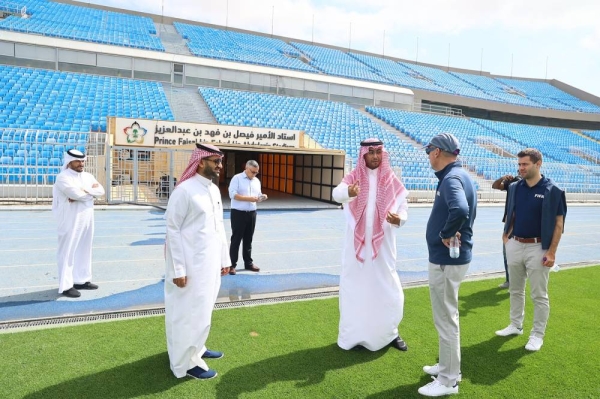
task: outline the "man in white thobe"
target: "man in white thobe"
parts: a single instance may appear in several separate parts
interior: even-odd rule
[[[361,143],[361,148],[356,167],[333,191],[334,200],[345,205],[344,212],[347,220],[340,280],[339,300],[340,314],[338,346],[345,350],[365,348],[374,352],[388,345],[404,351],[408,349],[399,334],[398,326],[403,316],[404,295],[396,268],[396,245],[395,232],[407,219],[407,200],[408,192],[392,171],[389,162],[389,156],[379,139],[367,139]]]
[[[65,153],[62,170],[58,176],[53,187],[53,196],[52,211],[57,221],[58,243],[57,255],[59,288],[58,292],[68,297],[76,298],[81,296],[80,290],[90,290],[99,288],[96,284],[91,283],[92,275],[92,244],[94,232],[94,199],[105,194],[103,186],[89,173],[83,171],[86,157],[83,153],[72,148]]]
[[[221,170],[223,153],[216,147],[206,144],[197,144],[197,149],[193,152],[188,166],[179,181],[169,200],[166,215],[167,236],[166,240],[165,313],[166,337],[171,370],[178,379],[187,375],[197,379],[210,379],[217,375],[216,371],[209,368],[204,359],[209,358],[215,359],[223,356],[222,352],[208,350],[205,345],[210,330],[212,313],[220,286],[222,276],[229,272],[230,261],[223,220],[223,208],[219,189],[211,180],[218,177]]]

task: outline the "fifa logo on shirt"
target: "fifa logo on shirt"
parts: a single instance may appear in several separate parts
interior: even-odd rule
[[[535,198],[539,198],[543,199],[544,197],[544,195],[540,194],[535,194],[534,196]]]

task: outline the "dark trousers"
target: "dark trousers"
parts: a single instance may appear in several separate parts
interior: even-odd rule
[[[238,259],[240,244],[243,240],[242,253],[245,268],[249,268],[254,264],[251,256],[252,242],[256,221],[256,211],[242,211],[234,209],[231,209],[231,217],[230,215],[232,233],[231,240],[230,251],[231,267],[235,269]]]

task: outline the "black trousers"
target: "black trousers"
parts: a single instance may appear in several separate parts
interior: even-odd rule
[[[251,256],[253,235],[254,233],[256,221],[256,211],[242,211],[234,209],[231,209],[231,226],[232,232],[230,248],[231,267],[235,269],[238,259],[240,244],[243,240],[242,253],[245,268],[249,268],[254,264]]]

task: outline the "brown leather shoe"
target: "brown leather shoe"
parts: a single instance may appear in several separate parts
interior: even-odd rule
[[[229,275],[236,275],[237,273],[235,269],[236,268],[230,268],[229,273]]]
[[[253,264],[249,267],[245,267],[245,271],[246,270],[254,272],[259,272],[260,270],[261,269],[254,264]]]

